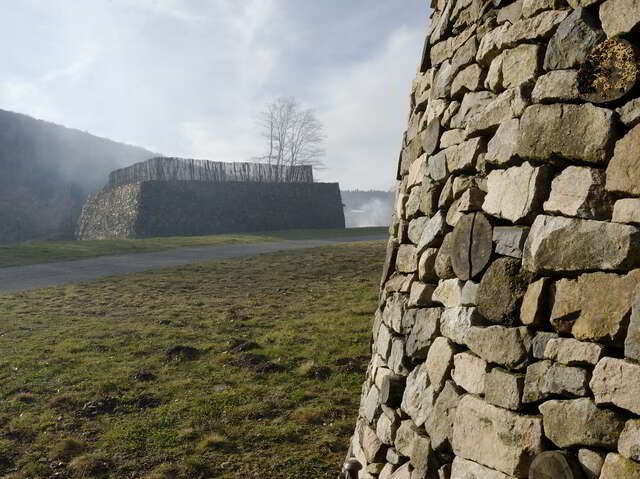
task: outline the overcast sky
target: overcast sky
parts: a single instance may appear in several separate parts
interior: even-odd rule
[[[427,20],[426,0],[13,0],[3,9],[0,32],[4,61],[0,62],[0,107],[144,147],[168,155],[227,161],[247,161],[263,150],[254,119],[267,102],[282,96],[292,96],[316,110],[327,131],[327,169],[318,175],[324,181],[340,181],[342,188],[390,188],[408,112],[408,96],[419,59]]]

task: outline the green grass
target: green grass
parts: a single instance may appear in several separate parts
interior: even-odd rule
[[[118,240],[72,241],[48,242],[34,242],[0,246],[0,267],[5,267],[74,260],[110,255],[150,252],[181,248],[212,246],[218,246],[227,244],[250,243],[284,240],[315,239],[338,237],[348,237],[384,234],[388,231],[386,227],[363,228],[277,231],[252,234],[232,234],[203,236]]]
[[[370,324],[376,305],[384,242],[367,242],[198,264],[10,295],[0,296],[0,479],[87,477],[157,479],[182,478],[334,478],[343,459],[357,413],[360,390],[369,355]]]

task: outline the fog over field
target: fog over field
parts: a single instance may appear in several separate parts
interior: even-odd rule
[[[261,153],[261,144],[254,118],[267,102],[282,96],[294,96],[306,107],[314,107],[327,133],[327,169],[316,175],[320,180],[339,181],[344,189],[389,189],[408,109],[407,95],[427,23],[422,0],[351,1],[335,0],[124,0],[58,1],[20,0],[4,12],[0,40],[8,47],[0,69],[0,108],[26,114],[169,155],[227,161],[245,161]]]

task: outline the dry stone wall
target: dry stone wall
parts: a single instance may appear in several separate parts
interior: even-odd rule
[[[216,183],[204,181],[146,181],[107,189],[90,196],[85,204],[77,226],[77,238],[81,240],[137,238],[201,235],[295,229],[345,228],[345,220],[338,183],[267,183],[245,182]]]
[[[411,91],[411,111],[397,170],[397,196],[381,287],[380,301],[373,324],[372,358],[363,388],[359,416],[348,455],[363,464],[359,478],[433,479],[640,479],[640,95],[637,54],[640,43],[640,3],[636,0],[433,0],[430,26],[419,71]]]

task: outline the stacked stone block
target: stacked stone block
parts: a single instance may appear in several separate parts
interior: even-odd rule
[[[364,464],[359,478],[398,479],[547,479],[640,479],[640,97],[636,51],[640,29],[640,2],[633,0],[433,0],[430,24],[420,69],[412,88],[410,118],[397,168],[397,196],[381,287],[380,301],[373,324],[372,358],[363,388],[359,416],[348,455]]]

